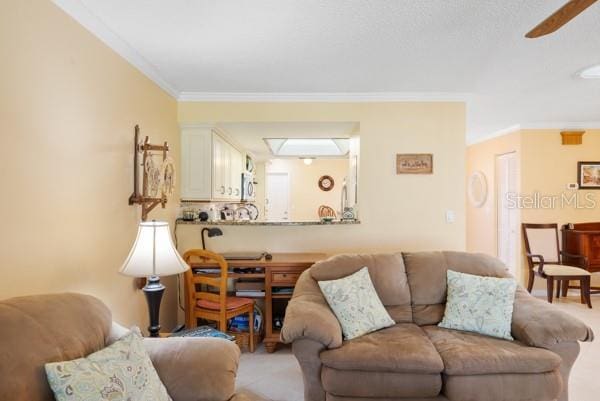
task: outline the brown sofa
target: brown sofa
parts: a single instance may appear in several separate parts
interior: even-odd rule
[[[522,288],[517,289],[512,322],[512,332],[515,342],[437,327],[444,314],[446,291],[446,273],[448,269],[482,276],[509,277],[504,265],[496,259],[485,255],[456,252],[422,252],[367,255],[340,255],[318,263],[301,275],[286,313],[282,336],[284,342],[293,344],[293,351],[302,368],[305,390],[305,401],[362,401],[374,399],[381,401],[568,401],[568,382],[570,370],[579,352],[579,341],[592,341],[593,333],[587,325],[547,303],[531,296]],[[353,273],[366,265],[378,294],[396,325],[349,341],[344,341],[339,323],[321,293],[316,281],[336,279]]]
[[[85,356],[101,349],[127,331],[112,322],[110,311],[102,302],[93,297],[79,294],[58,294],[21,297],[0,301],[0,401],[53,401],[54,397],[47,383],[44,368],[46,362],[69,360]],[[154,365],[169,394],[174,401],[251,401],[250,397],[234,394],[235,380],[240,354],[239,348],[232,342],[214,338],[144,338],[144,342]]]

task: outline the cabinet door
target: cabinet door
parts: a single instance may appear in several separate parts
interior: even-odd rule
[[[226,200],[230,199],[230,178],[230,172],[229,168],[230,162],[229,149],[230,145],[222,138],[218,134],[214,133],[213,134],[213,200]]]
[[[231,177],[232,195],[232,199],[239,201],[241,198],[242,171],[242,154],[235,148],[231,147],[230,157],[231,163],[231,169],[230,173]]]
[[[212,139],[211,130],[207,128],[186,128],[181,131],[181,198],[185,200],[211,200],[212,147]]]

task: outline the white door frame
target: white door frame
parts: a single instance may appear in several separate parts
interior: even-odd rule
[[[270,207],[268,196],[269,192],[269,176],[283,176],[287,177],[288,184],[287,187],[288,194],[287,195],[287,208],[288,216],[287,221],[291,221],[290,217],[291,211],[291,201],[290,196],[291,190],[290,186],[291,182],[289,172],[266,172],[265,175],[265,219],[270,220],[268,211]]]
[[[502,198],[505,194],[501,192],[501,178],[510,179],[509,177],[501,177],[501,172],[499,168],[499,163],[501,159],[513,158],[515,163],[514,168],[514,178],[513,189],[516,194],[519,190],[519,175],[518,156],[516,151],[513,151],[495,155],[494,165],[495,171],[495,191],[496,233],[495,231],[497,257],[501,258],[501,247],[506,238],[501,238],[500,232],[501,228]],[[521,238],[520,229],[520,209],[513,209],[512,216],[515,221],[509,221],[509,229],[515,231],[511,234],[514,234],[512,244],[508,244],[513,248],[508,254],[512,253],[512,261],[506,261],[507,266],[512,274],[519,280],[521,255],[520,250],[520,242]],[[509,187],[507,190],[510,191]]]

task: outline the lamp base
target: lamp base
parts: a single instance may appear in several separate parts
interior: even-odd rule
[[[165,288],[165,286],[160,283],[160,278],[157,276],[149,276],[143,290],[147,300],[149,313],[149,324],[148,330],[151,337],[158,337],[161,327],[159,323],[159,317],[160,305]]]

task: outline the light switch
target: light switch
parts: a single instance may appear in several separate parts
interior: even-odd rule
[[[451,210],[447,210],[446,213],[446,222],[449,223],[454,223],[456,218],[455,213],[455,211]]]

